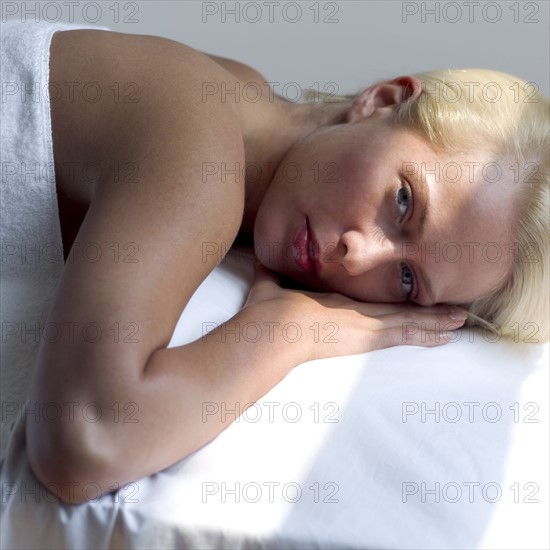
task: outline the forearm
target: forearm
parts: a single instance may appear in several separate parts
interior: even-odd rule
[[[107,411],[114,406],[123,411],[129,403],[135,413],[128,423],[125,418],[105,416],[98,422],[61,423],[47,424],[45,430],[28,424],[28,449],[31,466],[42,482],[64,481],[99,484],[103,493],[159,471],[182,459],[213,439],[236,418],[232,414],[205,414],[215,409],[242,410],[262,397],[296,365],[312,359],[361,353],[401,344],[432,346],[446,343],[451,336],[440,339],[438,333],[442,324],[451,329],[463,324],[448,307],[425,308],[390,304],[361,304],[337,294],[315,294],[282,289],[260,270],[249,296],[249,305],[226,323],[192,344],[168,349],[158,349],[150,355],[143,366],[121,362],[114,366],[107,360],[97,360],[69,384],[53,384],[47,394],[49,400],[68,401],[81,395],[94,399],[100,409]],[[404,341],[403,328],[411,324],[427,327]],[[67,502],[78,502],[79,494],[73,497],[58,493]],[[321,327],[331,333],[319,335]],[[288,327],[294,327],[294,334],[288,332]]]
[[[311,351],[306,339],[287,338],[281,329],[289,319],[289,312],[275,311],[266,303],[247,307],[227,322],[195,342],[182,346],[157,350],[151,356],[139,380],[120,383],[115,375],[104,381],[94,400],[100,410],[111,411],[115,402],[120,415],[104,414],[99,422],[68,426],[64,441],[70,441],[46,460],[52,465],[42,471],[35,456],[35,471],[43,472],[38,478],[65,501],[77,503],[86,499],[77,489],[93,482],[104,493],[143,477],[155,473],[184,458],[210,441],[237,418],[233,414],[206,414],[216,409],[241,410],[257,401],[281,380],[294,366],[308,360]],[[250,327],[261,327],[261,331],[253,332]]]
[[[174,451],[174,455],[188,454],[211,440],[236,419],[235,415],[209,414],[215,409],[240,410],[254,403],[280,382],[293,367],[310,359],[311,343],[307,337],[306,328],[293,321],[292,330],[285,330],[292,318],[280,311],[273,311],[268,303],[247,307],[231,319],[200,339],[185,346],[157,350],[150,359],[144,374],[144,388],[155,388],[158,400],[162,394],[185,412],[178,420],[172,418],[174,434],[181,434],[185,431],[185,441],[180,451]],[[298,330],[303,336],[297,339]]]

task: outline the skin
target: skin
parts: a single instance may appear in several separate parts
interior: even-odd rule
[[[491,182],[483,179],[482,167],[495,159],[489,153],[443,154],[435,151],[415,133],[391,125],[392,105],[374,110],[360,102],[375,100],[390,87],[398,95],[400,84],[389,82],[371,90],[346,112],[347,123],[320,128],[295,145],[281,165],[301,166],[303,175],[298,185],[287,178],[283,169],[278,170],[257,213],[254,237],[260,260],[269,268],[301,281],[310,288],[333,290],[365,302],[401,302],[407,299],[424,306],[438,303],[465,304],[486,293],[500,287],[512,266],[513,257],[507,220],[514,219],[517,186],[508,181]],[[320,248],[321,270],[313,275],[300,270],[295,261],[292,244],[298,228],[306,216]],[[441,170],[439,182],[431,171],[452,162],[462,167],[459,181],[449,181],[444,175],[455,178],[456,171]],[[429,216],[421,238],[420,221],[425,199],[425,192],[430,203]],[[306,168],[314,165],[328,168],[318,176]],[[497,250],[503,252],[500,261],[491,262]],[[422,270],[431,284],[432,292],[428,292]],[[414,282],[408,278],[404,262],[409,266]],[[403,196],[399,205],[396,196],[401,187]],[[417,166],[427,163],[423,174]],[[289,171],[291,180],[296,172]]]
[[[414,79],[406,77],[367,89],[356,102],[320,110],[267,96],[257,103],[203,96],[204,83],[231,88],[248,81],[265,82],[256,71],[230,60],[205,55],[182,44],[157,37],[85,30],[56,33],[51,43],[50,82],[97,82],[105,92],[117,83],[135,83],[139,89],[139,102],[87,101],[81,95],[51,104],[53,141],[62,235],[67,259],[47,323],[99,324],[110,335],[109,327],[131,325],[138,328],[137,342],[129,343],[105,337],[93,342],[76,330],[71,340],[41,341],[29,394],[29,403],[94,403],[107,412],[113,403],[139,405],[138,423],[121,423],[105,413],[98,422],[86,422],[77,404],[72,421],[66,415],[50,423],[26,421],[28,462],[36,477],[65,503],[82,503],[87,496],[71,490],[66,481],[99,484],[103,493],[167,467],[208,443],[233,421],[229,417],[203,422],[204,402],[253,404],[298,364],[314,359],[353,354],[399,345],[436,346],[450,341],[439,333],[463,325],[465,313],[448,307],[396,303],[387,282],[397,279],[404,233],[391,215],[392,197],[399,182],[398,166],[404,161],[434,160],[433,153],[414,136],[394,131],[386,122],[393,104],[419,89]],[[220,256],[204,256],[204,243],[233,243],[237,237],[254,236],[257,245],[272,240],[289,243],[304,215],[309,216],[320,243],[337,245],[318,279],[301,275],[289,259],[276,255],[270,260],[260,254],[255,281],[244,309],[205,337],[184,346],[167,348],[179,317],[196,289],[219,262]],[[426,242],[463,238],[498,240],[497,222],[479,219],[496,213],[493,191],[481,184],[468,193],[457,185],[449,192],[430,183],[433,217],[426,227]],[[494,285],[503,272],[487,265],[428,264],[437,300],[466,300]],[[298,346],[267,330],[255,341],[225,337],[224,329],[236,331],[247,323],[278,328],[290,320],[303,326],[303,335],[313,323],[338,327],[337,338],[317,340],[305,337]],[[223,177],[219,171],[204,179],[204,162],[214,162],[228,166],[273,165],[254,180]],[[306,169],[309,163],[329,160],[338,165],[338,183],[317,184]],[[113,261],[112,243],[138,245],[136,262]],[[281,169],[288,159],[305,166],[299,186],[286,182]],[[102,175],[91,182],[78,170],[69,178],[64,167],[98,164]],[[113,165],[124,169],[130,163],[138,164],[138,177],[134,182],[113,178]],[[312,287],[308,290],[285,289],[269,267]],[[79,252],[89,242],[105,252],[93,263]],[[501,220],[507,220],[509,195],[498,193]],[[405,222],[414,243],[418,212]],[[374,229],[383,231],[383,246],[373,242]],[[463,292],[457,281],[468,276],[474,279]],[[371,304],[354,300],[343,293],[377,301]],[[428,304],[422,288],[417,301]]]

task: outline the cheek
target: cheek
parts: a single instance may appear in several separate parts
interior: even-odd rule
[[[270,199],[270,196],[266,195],[261,203],[255,218],[254,231],[254,240],[259,243],[269,241],[271,237],[270,233],[275,229],[274,224],[274,219],[276,215],[274,211],[274,206]]]
[[[364,194],[370,182],[373,182],[374,173],[372,164],[365,160],[365,156],[352,152],[346,152],[339,157],[337,163],[337,180],[340,188],[353,195],[358,194]]]
[[[309,166],[304,167],[301,187],[295,194],[296,201],[308,214],[317,217],[321,216],[330,218],[337,217],[348,208],[350,202],[354,200],[356,181],[353,168],[349,166],[345,159],[338,157],[333,159],[311,161]]]
[[[375,206],[377,199],[376,192],[368,186],[365,176],[360,176],[359,172],[352,167],[349,167],[342,171],[338,183],[327,189],[324,195],[324,207],[338,215],[338,219],[342,222],[341,215],[345,213],[345,218],[347,222],[357,221],[363,221],[371,208]]]
[[[288,239],[285,233],[285,229],[289,223],[291,213],[289,204],[285,202],[286,198],[283,190],[277,189],[273,187],[268,190],[259,207],[256,215],[253,234],[256,251],[261,262],[268,267],[273,268],[275,267],[269,259],[274,255],[271,253],[265,253],[275,242],[279,246],[283,246],[283,242]]]
[[[274,262],[274,257],[269,243],[277,242],[277,238],[270,233],[270,226],[269,221],[265,217],[261,216],[259,211],[256,220],[253,233],[254,249],[256,256],[263,265],[271,269],[277,270],[277,266]]]

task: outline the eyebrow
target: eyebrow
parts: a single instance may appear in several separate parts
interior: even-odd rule
[[[424,177],[414,177],[415,188],[417,192],[416,195],[420,197],[421,212],[419,222],[418,240],[421,240],[425,232],[426,225],[430,218],[429,216],[430,212],[430,198],[428,185]],[[418,265],[418,270],[420,274],[429,299],[432,305],[436,303],[433,288],[430,281],[420,263]]]

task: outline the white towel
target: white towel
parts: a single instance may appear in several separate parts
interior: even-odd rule
[[[0,197],[1,273],[0,318],[2,330],[0,362],[1,409],[0,462],[5,455],[10,430],[18,414],[23,413],[28,386],[48,312],[63,270],[64,260],[56,191],[49,98],[48,93],[50,45],[54,32],[82,28],[109,29],[97,26],[61,23],[9,22],[1,24],[0,43],[0,79],[1,83],[0,140],[1,193]]]

